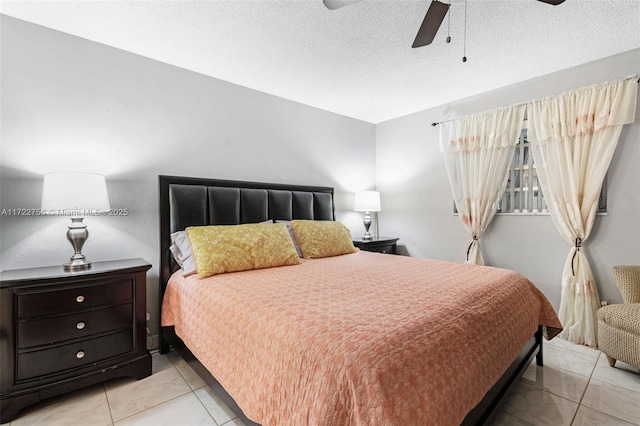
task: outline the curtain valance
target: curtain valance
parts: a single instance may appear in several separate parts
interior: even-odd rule
[[[441,152],[468,152],[489,149],[497,149],[515,146],[518,139],[514,135],[519,135],[524,115],[524,106],[516,106],[497,109],[463,117],[443,124],[441,129],[440,148]]]
[[[616,80],[593,85],[532,101],[527,105],[529,118],[535,114],[536,120],[530,120],[530,127],[535,126],[535,132],[539,141],[562,138],[573,137],[582,134],[591,134],[606,127],[626,124],[634,122],[638,83],[635,77],[622,80]]]

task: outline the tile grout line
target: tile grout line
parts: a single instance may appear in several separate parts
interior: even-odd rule
[[[194,393],[191,387],[187,381],[170,359],[172,366],[178,373],[186,383],[190,391],[184,393],[180,395],[176,395],[176,396],[167,400],[146,408],[142,410],[135,413],[129,415],[118,420],[118,422],[134,416],[152,409],[171,401],[189,394],[190,393]],[[111,424],[115,425],[113,414],[112,415],[110,404],[109,409],[113,423]],[[106,391],[106,381],[104,384],[105,388],[105,392],[107,396],[108,401],[108,394]],[[197,397],[198,396],[194,394]]]
[[[599,352],[597,357],[596,358],[593,368],[591,371],[590,375],[588,376],[587,385],[586,385],[578,403],[578,406],[570,423],[570,425],[574,425],[577,415],[580,410],[582,406],[582,402],[591,382],[592,377],[598,364],[601,354],[601,352]]]
[[[215,418],[209,410],[205,405],[204,403],[193,389],[192,392],[198,401],[203,407],[207,413],[212,419],[215,425],[220,426],[222,425],[220,424],[219,424]]]
[[[550,391],[543,389],[538,389],[541,391],[573,403],[577,403],[576,411],[574,413],[569,425],[573,425],[578,412],[582,404],[582,400],[587,389],[594,371],[596,367],[600,356],[600,352],[599,351],[590,373],[588,377],[579,373],[556,366],[551,365],[551,367],[573,374],[583,377],[587,377],[587,385],[586,385],[579,402],[574,401],[561,395],[558,395]],[[569,351],[573,353],[582,353],[579,351],[574,351],[568,348],[566,348],[560,345],[552,345],[557,349],[565,350]],[[527,421],[513,414],[510,414],[515,418],[525,423],[529,424]],[[549,365],[545,364],[541,367],[543,368]],[[530,386],[535,389],[537,388]]]
[[[174,367],[178,372],[185,382],[190,389],[190,391],[201,405],[212,420],[216,426],[220,426],[217,421],[209,410],[204,404],[202,400],[198,396],[193,388],[186,377],[182,373],[171,358],[167,356],[167,357]],[[206,387],[208,385],[204,384],[206,385],[202,387]],[[187,366],[189,366],[188,364],[187,362]]]
[[[120,422],[124,420],[145,412],[158,407],[164,404],[182,397],[189,394],[194,392],[192,391],[185,393],[181,395],[178,395],[174,397],[150,407],[122,418],[117,421]],[[112,423],[115,425],[116,422]],[[113,415],[112,418],[113,420]],[[215,424],[215,419],[214,422]]]
[[[584,391],[581,396],[579,404],[573,419],[572,420],[571,425],[574,425],[577,414],[579,410],[583,405],[582,402],[591,382],[593,378],[593,374],[594,374],[599,362],[602,355],[602,351],[598,351],[598,356],[595,363],[590,375],[589,374],[587,385]],[[617,419],[624,422],[629,423],[628,421],[617,416],[590,407],[586,405],[583,406],[585,407],[589,409],[610,417]],[[611,386],[616,386],[615,384]]]
[[[111,408],[111,406],[108,395],[107,391],[106,382],[103,382],[102,385],[105,396],[105,398],[107,402],[107,406],[109,411],[109,415],[111,419],[111,425],[113,426],[115,423],[113,415]]]

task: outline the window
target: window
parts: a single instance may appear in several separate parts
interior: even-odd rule
[[[513,158],[509,169],[506,189],[501,200],[498,205],[497,214],[549,214],[538,180],[536,169],[531,151],[530,143],[527,138],[526,120],[525,125],[521,132],[518,142],[515,147]],[[607,213],[607,180],[605,176],[598,203],[598,214]],[[454,214],[458,213],[454,202]]]
[[[506,190],[498,206],[497,213],[536,213],[538,212],[547,213],[547,207],[540,188],[529,141],[527,139],[527,127],[523,128],[519,139],[515,147],[513,158],[509,169]]]
[[[540,187],[531,149],[530,143],[527,138],[527,130],[526,125],[522,130],[519,140],[515,147],[513,158],[510,166],[506,189],[504,195],[499,203],[497,213],[509,214],[528,213],[548,213],[547,205],[545,201]],[[598,213],[606,213],[606,175],[598,202]]]

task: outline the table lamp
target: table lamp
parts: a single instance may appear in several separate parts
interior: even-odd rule
[[[68,226],[67,237],[74,249],[74,253],[69,262],[63,265],[65,271],[79,271],[89,269],[92,265],[86,259],[81,250],[88,236],[87,226],[82,222],[85,216],[98,214],[103,210],[109,210],[110,207],[105,179],[102,175],[90,173],[61,172],[44,174],[43,191],[41,209],[47,214],[64,215],[70,217],[72,223]]]
[[[376,212],[380,211],[381,204],[380,203],[380,195],[378,191],[362,191],[355,194],[354,210],[364,212],[364,219],[365,233],[362,240],[371,240],[372,237],[369,231],[371,223],[371,217],[370,212]]]

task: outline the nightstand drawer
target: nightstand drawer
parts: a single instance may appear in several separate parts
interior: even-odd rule
[[[375,237],[366,240],[362,239],[358,240],[353,240],[354,245],[360,249],[365,251],[382,253],[391,254],[397,254],[397,241],[400,239],[396,237]]]
[[[395,254],[396,248],[395,250],[396,244],[394,243],[390,244],[383,244],[373,245],[373,244],[367,247],[363,250],[374,252],[389,254]]]
[[[17,379],[20,381],[55,373],[108,359],[118,355],[133,351],[133,330],[130,329],[122,332],[71,344],[35,351],[18,354]]]
[[[58,313],[67,313],[75,311],[88,309],[95,306],[112,304],[118,302],[132,299],[133,291],[133,282],[129,280],[105,284],[100,282],[95,285],[83,286],[58,291],[44,290],[42,292],[22,293],[17,294],[18,318],[36,317]]]
[[[54,343],[124,328],[133,326],[133,307],[131,303],[127,303],[114,307],[38,320],[18,322],[18,349]]]

